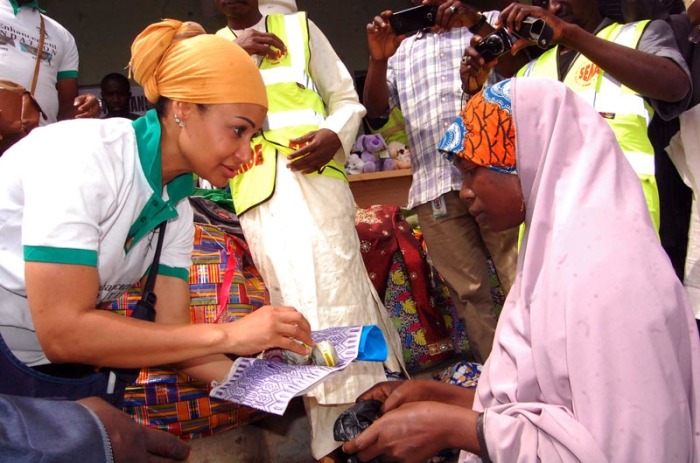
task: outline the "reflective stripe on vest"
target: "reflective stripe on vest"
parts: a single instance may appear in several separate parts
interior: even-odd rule
[[[267,89],[269,107],[268,114],[263,127],[265,138],[281,145],[288,146],[288,140],[308,133],[307,126],[317,129],[327,116],[324,103],[309,73],[310,54],[308,25],[306,13],[303,12],[291,15],[278,14],[266,16],[266,29],[280,38],[287,46],[287,53],[277,60],[265,58],[261,61],[260,70]]]
[[[615,79],[607,74],[583,55],[579,54],[575,59],[563,80],[566,85],[591,104],[607,121],[613,130],[623,151],[628,152],[646,153],[653,157],[653,148],[647,136],[647,127],[653,115],[653,110],[638,93],[621,84]],[[598,33],[597,37],[635,49],[649,20],[624,25],[613,23]],[[539,58],[530,62],[518,72],[518,76],[537,76],[558,79],[558,46],[547,51]]]
[[[290,146],[290,141],[318,129],[327,116],[325,105],[309,72],[310,54],[308,20],[305,12],[287,15],[275,14],[266,17],[266,29],[281,39],[287,48],[287,53],[277,58],[264,57],[260,64],[260,71],[266,86],[268,101],[268,113],[263,125],[263,134],[252,140],[253,158],[230,182],[235,210],[240,215],[271,198],[274,192],[278,154],[287,155],[299,148]],[[318,172],[307,175],[325,175],[347,181],[343,167],[336,160],[332,160]]]
[[[591,104],[607,121],[628,161],[642,181],[642,185],[655,228],[659,229],[659,206],[658,191],[655,180],[654,151],[647,134],[647,129],[653,115],[653,109],[641,96],[606,73],[582,54],[578,54],[563,80],[566,85]],[[630,48],[636,48],[649,21],[640,21],[623,25],[614,23],[598,32],[597,37]],[[517,76],[547,77],[558,80],[559,76],[558,65],[559,46],[555,46],[519,70]]]

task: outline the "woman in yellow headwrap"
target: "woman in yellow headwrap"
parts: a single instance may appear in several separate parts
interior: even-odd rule
[[[120,119],[66,121],[35,130],[0,158],[0,393],[71,398],[98,394],[117,404],[120,400],[121,371],[102,368],[105,374],[95,374],[91,365],[126,369],[173,363],[187,374],[205,380],[224,379],[232,363],[224,354],[247,355],[275,346],[306,354],[294,338],[313,345],[307,320],[293,308],[266,306],[237,322],[224,325],[189,325],[189,275],[194,227],[188,198],[193,186],[193,173],[217,186],[225,186],[241,164],[250,160],[250,137],[260,129],[268,109],[265,88],[259,72],[246,53],[232,42],[205,33],[199,24],[167,20],[147,27],[132,44],[131,72],[156,108],[135,121]],[[149,272],[161,234],[163,241],[155,283],[157,298],[156,324],[95,309],[110,302]],[[81,380],[59,378],[80,376],[87,370],[90,374]],[[150,312],[146,309],[141,317],[147,320]]]

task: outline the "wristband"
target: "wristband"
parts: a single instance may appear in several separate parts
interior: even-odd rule
[[[467,29],[474,35],[478,34],[477,33],[487,21],[486,17],[483,13],[479,13],[480,17],[478,21],[472,26]]]
[[[476,428],[476,434],[477,440],[479,444],[481,453],[481,459],[482,463],[492,463],[492,461],[489,457],[487,446],[484,434],[483,421],[484,413],[479,413],[477,417]]]

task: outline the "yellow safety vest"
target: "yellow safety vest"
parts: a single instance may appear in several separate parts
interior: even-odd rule
[[[594,63],[580,53],[575,59],[563,80],[566,85],[590,103],[606,120],[612,129],[619,144],[627,159],[641,180],[644,193],[654,226],[658,232],[660,220],[660,206],[654,166],[654,150],[648,137],[648,126],[653,116],[653,110],[643,97],[607,74]],[[631,48],[636,48],[649,21],[641,21],[622,25],[615,22],[597,33],[597,37]],[[555,46],[519,70],[518,76],[535,76],[559,79],[558,65],[559,47]]]
[[[268,113],[263,125],[262,134],[252,140],[253,157],[230,182],[234,206],[237,214],[241,215],[252,208],[270,199],[274,193],[278,154],[287,155],[299,149],[290,145],[290,140],[319,129],[327,114],[324,103],[309,72],[310,53],[308,21],[305,11],[290,15],[274,14],[266,17],[266,30],[280,38],[286,45],[287,53],[279,58],[271,59],[265,56],[260,63],[260,71],[266,86],[268,101]],[[332,160],[317,172],[308,175],[324,175],[333,177],[347,182],[343,166]]]
[[[371,133],[376,134],[380,134],[387,144],[391,142],[396,141],[408,146],[407,135],[405,129],[405,124],[403,115],[401,111],[398,107],[394,107],[389,114],[388,120],[384,125],[377,129],[370,128]]]

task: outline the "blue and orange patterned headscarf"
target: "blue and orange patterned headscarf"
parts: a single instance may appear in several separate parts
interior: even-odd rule
[[[438,145],[438,149],[445,155],[448,160],[453,160],[454,156],[466,159],[474,163],[500,172],[512,174],[516,174],[515,143],[516,134],[512,116],[511,97],[511,80],[508,79],[488,87],[471,98],[463,109],[460,115],[450,126]]]

